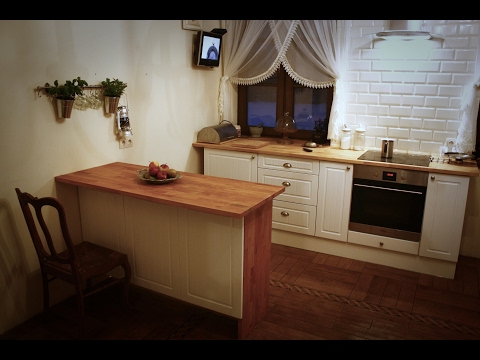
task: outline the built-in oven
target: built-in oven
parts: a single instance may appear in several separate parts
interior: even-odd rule
[[[420,241],[428,177],[428,172],[422,171],[398,169],[393,167],[383,166],[354,165],[353,180],[349,230],[359,232],[418,242]]]

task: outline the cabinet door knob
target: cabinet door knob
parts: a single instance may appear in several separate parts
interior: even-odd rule
[[[255,155],[252,155],[251,158],[252,160],[255,159]]]
[[[291,168],[293,166],[289,163],[285,163],[284,162],[283,167],[287,168]]]
[[[346,169],[347,171],[350,170],[350,166],[347,166]]]
[[[383,246],[385,244],[382,242],[380,242],[380,246]]]
[[[285,181],[281,183],[283,184],[282,185],[286,187],[291,186],[291,184],[289,182]]]
[[[433,175],[431,175],[431,180],[435,180],[435,176]]]
[[[285,211],[282,211],[281,214],[283,216],[289,216],[289,213]]]

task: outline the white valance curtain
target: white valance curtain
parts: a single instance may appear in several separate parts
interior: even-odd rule
[[[224,38],[222,53],[223,76],[220,81],[218,106],[220,120],[236,118],[236,96],[235,85],[251,85],[261,82],[274,74],[280,65],[283,65],[288,74],[297,82],[307,87],[316,88],[335,87],[332,107],[329,122],[328,138],[337,141],[345,110],[345,77],[347,68],[350,39],[350,24],[348,20],[224,20],[222,25],[227,31],[228,36]]]

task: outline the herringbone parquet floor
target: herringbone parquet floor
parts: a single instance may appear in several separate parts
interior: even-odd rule
[[[349,340],[375,339],[398,340],[480,340],[480,259],[460,256],[455,278],[451,280],[280,245],[272,244],[269,310],[266,316],[248,336],[248,340],[322,340],[326,339]],[[235,340],[237,335],[236,320],[157,294],[132,284],[131,295],[132,310],[126,310],[122,307],[120,288],[114,288],[89,299],[87,303],[87,339],[102,340]],[[51,321],[44,323],[39,315],[2,335],[0,339],[32,340],[77,339],[75,304],[73,297],[52,307]]]

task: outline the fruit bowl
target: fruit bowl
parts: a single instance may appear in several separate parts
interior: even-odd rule
[[[176,177],[174,178],[159,179],[155,179],[151,177],[145,177],[145,174],[148,174],[148,168],[143,168],[145,169],[141,169],[137,170],[137,176],[142,180],[149,183],[156,184],[166,184],[176,180],[182,178],[181,174],[177,172]]]

